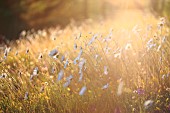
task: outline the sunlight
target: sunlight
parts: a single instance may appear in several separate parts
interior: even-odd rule
[[[28,0],[18,0],[18,2],[8,1],[0,1],[0,92],[0,112],[9,113],[17,112],[20,113],[85,113],[170,113],[170,60],[169,56],[170,52],[170,29],[169,0],[78,0],[58,0],[52,1],[44,0],[40,1]]]

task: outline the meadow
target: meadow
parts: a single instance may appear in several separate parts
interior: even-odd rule
[[[19,39],[10,43],[10,47],[6,47],[1,51],[0,58],[0,112],[9,113],[91,113],[170,113],[170,48],[169,29],[166,25],[166,19],[164,18],[157,19],[153,18],[146,18],[139,22],[141,23],[129,24],[120,24],[109,19],[104,21],[98,21],[88,20],[80,25],[76,25],[74,21],[64,29],[60,29],[59,27],[53,27],[36,31],[32,29],[28,31],[22,31]],[[124,21],[124,23],[127,23],[131,21]]]

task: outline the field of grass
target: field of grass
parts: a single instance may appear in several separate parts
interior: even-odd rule
[[[19,40],[7,47],[1,52],[0,59],[0,112],[9,113],[63,113],[145,113],[170,113],[170,43],[169,30],[166,25],[164,18],[157,20],[153,18],[146,18],[139,22],[141,23],[130,24],[130,21],[123,21],[128,24],[118,23],[111,20],[96,22],[88,20],[80,26],[76,26],[74,22],[73,22],[64,29],[62,29],[55,27],[44,30],[35,31],[33,30],[22,32]]]

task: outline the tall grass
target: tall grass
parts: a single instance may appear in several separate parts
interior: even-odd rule
[[[90,21],[85,22],[81,26],[77,26],[73,23],[62,30],[60,28],[56,27],[45,30],[34,31],[34,30],[26,31],[22,32],[19,40],[16,41],[16,44],[11,44],[10,48],[6,48],[1,53],[0,74],[0,112],[23,112],[27,113],[31,112],[78,113],[131,113],[166,113],[170,112],[170,60],[169,56],[170,52],[169,34],[169,30],[164,22],[165,21],[162,17],[158,22],[144,21],[138,25],[133,26],[119,26],[110,20],[99,23]]]

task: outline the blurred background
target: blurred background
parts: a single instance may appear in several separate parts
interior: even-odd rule
[[[16,39],[18,38],[21,31],[26,30],[32,29],[32,28],[36,30],[50,27],[55,26],[59,26],[63,28],[67,25],[73,20],[75,21],[77,25],[82,24],[80,23],[86,20],[86,19],[99,20],[103,20],[107,18],[111,18],[115,19],[118,14],[121,15],[122,11],[127,11],[127,10],[131,11],[138,10],[146,14],[149,12],[156,16],[157,17],[165,16],[169,21],[170,19],[170,0],[0,0],[0,37],[6,36],[5,37],[10,40]]]

